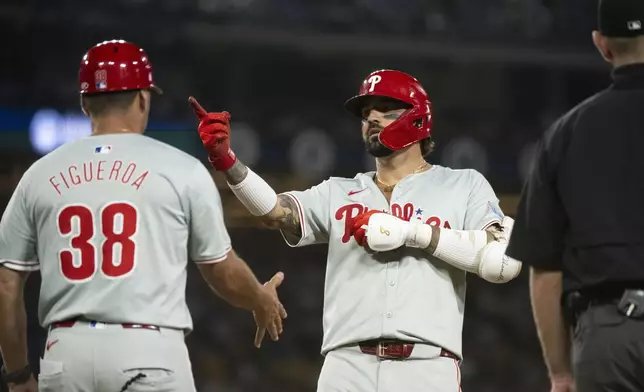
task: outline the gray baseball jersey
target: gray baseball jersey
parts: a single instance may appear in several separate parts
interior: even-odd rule
[[[133,134],[114,134],[87,137],[62,146],[38,161],[27,170],[17,187],[0,222],[0,262],[9,268],[26,271],[41,270],[42,282],[39,306],[39,316],[42,326],[80,316],[101,322],[149,324],[165,327],[190,330],[192,322],[185,300],[188,257],[195,262],[216,262],[224,259],[231,248],[230,239],[224,224],[219,193],[207,169],[196,159],[175,148],[143,135]]]
[[[318,243],[329,243],[326,275],[323,320],[324,334],[322,348],[323,354],[337,347],[375,338],[390,338],[427,343],[440,346],[462,356],[462,330],[466,284],[466,273],[418,249],[404,247],[392,252],[371,254],[357,244],[350,234],[350,228],[355,217],[366,210],[373,209],[387,211],[407,221],[417,221],[446,228],[468,230],[481,230],[494,223],[500,223],[503,217],[495,193],[485,178],[475,170],[456,170],[434,165],[430,170],[408,176],[398,183],[393,192],[389,204],[373,180],[373,172],[361,174],[352,179],[331,178],[305,191],[286,193],[296,200],[302,224],[302,238],[290,238],[290,234],[282,233],[290,246],[303,246]]]

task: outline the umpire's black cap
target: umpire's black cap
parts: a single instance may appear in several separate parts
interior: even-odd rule
[[[644,0],[599,0],[598,20],[599,30],[602,35],[609,37],[636,37],[644,34]]]

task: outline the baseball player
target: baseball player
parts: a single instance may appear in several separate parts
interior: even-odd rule
[[[223,219],[220,197],[208,171],[198,160],[172,147],[143,135],[147,122],[152,92],[161,92],[154,83],[150,59],[141,48],[124,41],[107,41],[92,47],[82,59],[79,76],[82,109],[91,119],[92,135],[60,147],[31,166],[18,184],[0,223],[0,342],[4,362],[3,377],[12,392],[40,392],[196,391],[184,337],[193,326],[185,298],[188,258],[192,259],[209,285],[229,303],[254,312],[259,331],[255,342],[258,347],[266,327],[274,340],[281,334],[284,311],[275,292],[284,276],[280,273],[262,287],[243,260],[234,253]],[[24,305],[21,290],[29,273],[39,270],[42,276],[38,318],[48,334],[37,387],[28,364]]]
[[[503,216],[494,192],[484,177],[474,170],[454,170],[429,163],[423,158],[432,151],[431,133],[432,123],[431,103],[420,83],[410,75],[394,70],[380,70],[369,75],[363,82],[359,94],[346,102],[345,109],[362,119],[362,134],[368,152],[376,158],[377,170],[347,178],[331,178],[307,190],[276,194],[269,185],[237,159],[229,147],[229,113],[208,113],[191,97],[191,103],[200,121],[199,132],[214,167],[226,175],[230,188],[253,215],[260,216],[269,227],[280,229],[287,243],[292,247],[321,243],[328,244],[323,320],[324,333],[322,350],[325,360],[318,382],[318,391],[387,392],[443,391],[455,392],[460,389],[459,363],[462,358],[462,328],[467,272],[472,272],[491,282],[504,283],[516,277],[522,264],[503,255],[513,220]]]

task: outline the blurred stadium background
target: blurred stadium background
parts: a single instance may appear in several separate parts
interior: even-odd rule
[[[120,37],[145,47],[155,68],[155,78],[166,94],[154,100],[148,134],[204,159],[187,98],[192,93],[210,110],[229,110],[233,115],[233,148],[243,161],[265,176],[278,191],[305,188],[331,175],[349,176],[372,167],[364,152],[357,121],[343,111],[342,102],[356,92],[364,76],[378,68],[395,68],[416,75],[434,100],[434,133],[437,149],[430,161],[455,168],[475,168],[487,176],[500,197],[504,211],[512,216],[535,141],[555,117],[610,83],[608,68],[593,49],[589,34],[595,26],[595,0],[575,0],[112,0],[106,3],[77,0],[2,0],[0,7],[0,65],[0,205],[3,209],[23,171],[36,159],[61,144],[87,134],[90,127],[78,107],[77,72],[81,56],[93,43]],[[210,293],[194,269],[190,267],[189,301],[196,327],[188,339],[199,392],[314,391],[320,367],[321,318],[326,250],[324,246],[293,250],[286,247],[278,233],[261,229],[232,196],[219,175],[214,177],[220,186],[233,243],[263,281],[280,268],[287,276],[280,294],[290,314],[283,339],[257,350],[252,347],[253,323],[250,315],[227,306]],[[526,270],[518,280],[498,287],[470,276],[464,334],[463,390],[473,392],[546,391],[548,384],[532,321],[527,291]],[[40,278],[34,273],[28,285],[30,357],[36,368],[45,343],[35,314]]]

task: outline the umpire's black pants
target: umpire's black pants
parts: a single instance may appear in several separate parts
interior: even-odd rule
[[[574,331],[573,357],[575,378],[578,392],[644,392],[644,320],[629,318],[618,312],[616,305],[607,304],[593,306],[579,315]]]

